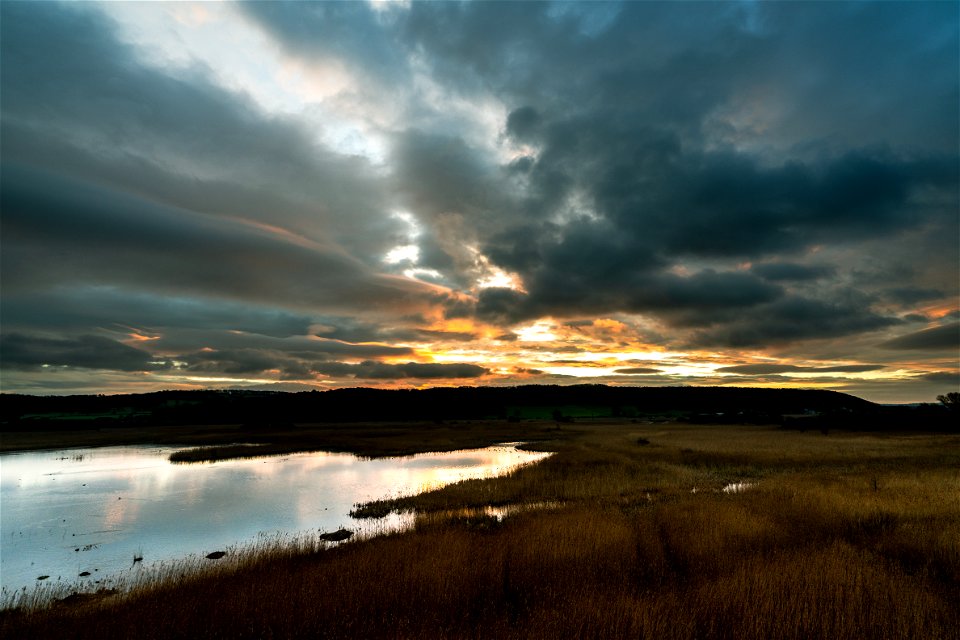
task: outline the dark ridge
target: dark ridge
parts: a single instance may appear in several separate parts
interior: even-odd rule
[[[884,407],[847,394],[823,390],[735,388],[725,387],[614,387],[602,385],[551,386],[531,385],[510,387],[471,387],[391,390],[358,388],[293,393],[243,390],[165,391],[145,394],[50,396],[1,394],[0,427],[3,431],[42,430],[75,430],[120,427],[202,424],[242,424],[258,430],[287,428],[296,423],[386,422],[502,419],[509,420],[542,419],[568,422],[580,418],[599,417],[637,418],[658,416],[704,422],[788,423],[799,428],[823,426],[803,417],[843,417],[846,428],[913,428],[902,421],[946,415],[946,409],[933,404],[916,407]]]

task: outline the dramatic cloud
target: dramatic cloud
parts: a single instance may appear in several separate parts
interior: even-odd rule
[[[955,355],[960,351],[960,323],[952,323],[942,326],[923,330],[889,340],[880,344],[881,348],[901,350],[937,350],[952,349]]]
[[[758,263],[751,268],[752,272],[767,280],[776,281],[800,281],[815,280],[833,275],[836,270],[828,265],[807,265],[785,262]]]
[[[47,338],[10,333],[0,336],[0,351],[3,355],[4,366],[14,368],[60,367],[76,367],[88,369],[110,369],[122,371],[140,371],[150,367],[151,355],[146,352],[100,336],[85,335],[74,338]]]
[[[310,308],[354,308],[359,300],[381,303],[399,302],[405,297],[426,296],[427,288],[414,282],[374,273],[338,248],[315,243],[304,244],[245,222],[214,220],[194,213],[12,165],[4,170],[4,234],[13,247],[3,255],[5,284],[15,291],[54,285],[88,284],[139,287],[175,294],[212,294],[244,300]]]
[[[820,338],[832,338],[879,330],[899,323],[896,319],[878,314],[865,306],[861,306],[846,300],[828,301],[792,296],[758,308],[756,312],[746,316],[728,317],[718,326],[699,331],[695,335],[694,342],[703,346],[712,345],[735,347],[758,346]]]
[[[842,365],[819,367],[808,367],[785,364],[750,364],[748,365],[739,365],[717,368],[716,372],[755,375],[775,374],[791,372],[839,373],[843,372],[854,373],[879,370],[885,367],[881,365]]]
[[[960,238],[960,8],[954,3],[614,3],[362,2],[342,3],[3,3],[0,7],[0,83],[3,388],[37,393],[284,384],[299,388],[374,385],[562,383],[818,385],[890,401],[926,400],[941,392],[957,371]]]
[[[922,375],[923,379],[931,382],[951,385],[955,387],[960,385],[960,372],[950,372],[945,371],[941,372],[934,372]]]
[[[463,363],[449,364],[408,362],[401,364],[387,364],[371,361],[367,361],[354,365],[335,364],[318,366],[318,371],[331,375],[350,375],[356,378],[376,380],[391,380],[411,378],[418,379],[457,378],[475,378],[488,373],[488,369],[476,365]]]
[[[38,291],[5,292],[2,312],[4,322],[14,326],[28,326],[34,329],[80,331],[93,326],[110,326],[127,334],[139,327],[147,335],[155,334],[159,326],[168,331],[194,330],[213,331],[236,331],[282,338],[307,334],[314,320],[308,316],[273,307],[253,305],[250,300],[234,302],[155,294],[109,286],[74,285],[53,287]]]

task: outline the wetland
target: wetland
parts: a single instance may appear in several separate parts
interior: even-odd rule
[[[960,436],[950,434],[790,431],[775,425],[713,425],[615,420],[579,420],[560,429],[550,422],[488,423],[490,431],[538,432],[535,448],[555,452],[544,460],[495,477],[463,479],[426,492],[377,499],[362,505],[379,516],[412,518],[408,529],[331,544],[312,538],[262,545],[215,562],[197,561],[188,571],[179,566],[153,581],[119,593],[88,591],[48,605],[10,607],[0,615],[3,637],[217,637],[622,638],[957,638],[960,621],[955,605],[960,598]],[[456,433],[452,424],[434,427]]]

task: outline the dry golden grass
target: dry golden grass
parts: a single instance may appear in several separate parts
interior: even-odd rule
[[[127,596],[3,613],[0,625],[3,637],[175,638],[179,637],[464,638],[782,638],[960,639],[960,440],[955,436],[912,437],[791,433],[770,428],[612,425],[585,425],[549,459],[504,478],[464,482],[425,495],[379,506],[422,509],[413,531],[327,548],[310,540],[258,549],[206,573],[170,572],[165,581],[136,588]],[[504,520],[455,510],[464,506],[545,503],[549,508],[522,510]],[[723,493],[726,484],[745,480],[755,484],[738,493]]]

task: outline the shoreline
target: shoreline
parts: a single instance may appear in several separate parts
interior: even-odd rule
[[[520,442],[497,442],[491,447],[405,456],[395,460],[362,458],[349,453],[279,455],[234,457],[218,471],[204,469],[205,465],[176,464],[168,460],[176,448],[148,444],[4,453],[4,535],[4,575],[1,608],[8,608],[21,590],[48,592],[44,600],[52,601],[70,593],[139,582],[147,565],[179,563],[197,553],[205,554],[218,545],[241,550],[266,535],[279,541],[301,536],[306,540],[347,526],[351,533],[381,534],[412,526],[412,516],[396,516],[370,520],[353,518],[352,508],[373,498],[416,494],[426,487],[467,478],[501,474],[549,455],[519,451]],[[114,520],[114,514],[129,512],[114,501],[122,499],[125,506],[130,501],[151,505],[150,527],[137,523],[136,508],[116,533],[103,536],[111,526],[84,526],[91,519]],[[82,511],[55,504],[39,512],[40,504],[47,505],[44,492],[19,491],[17,487],[37,484],[42,476],[56,476],[57,483],[43,485],[60,496],[74,496],[87,507]],[[157,513],[172,515],[186,529],[170,528],[157,522]],[[185,486],[195,493],[191,503],[201,508],[184,507],[176,497]],[[34,514],[42,514],[39,522],[56,521],[55,537],[44,536]],[[135,539],[140,545],[133,565],[123,539]],[[55,555],[65,543],[73,552],[101,549],[90,554]],[[217,501],[247,505],[241,509],[229,507],[220,515]],[[214,512],[223,522],[207,531],[206,522]],[[233,491],[216,478],[228,478]],[[150,490],[159,481],[167,490]],[[27,455],[20,462],[6,457]],[[248,482],[249,475],[267,482]],[[120,477],[119,485],[103,489]],[[441,475],[429,475],[435,466]]]
[[[316,451],[327,451],[376,458],[484,447],[501,442],[524,440],[531,447],[534,443],[567,438],[572,432],[571,428],[559,429],[551,421],[530,421],[522,424],[480,420],[468,421],[423,422],[307,423],[279,429],[250,427],[245,425],[180,425],[149,427],[122,427],[49,431],[12,431],[0,433],[0,454],[35,451],[130,445],[155,445],[183,447],[183,459],[176,462],[200,462]],[[246,447],[262,447],[256,452],[229,449],[242,441]]]
[[[322,550],[282,548],[249,559],[215,575],[176,575],[134,593],[31,610],[0,612],[0,633],[9,637],[292,637],[568,637],[749,638],[869,637],[883,640],[904,637],[957,638],[960,616],[955,607],[960,590],[960,436],[942,435],[795,432],[770,426],[642,425],[623,423],[571,425],[552,457],[503,477],[465,481],[382,506],[415,513],[412,531],[339,544]],[[502,519],[459,510],[497,505],[546,504],[554,508],[523,510]],[[743,491],[723,492],[733,482],[750,482]]]

